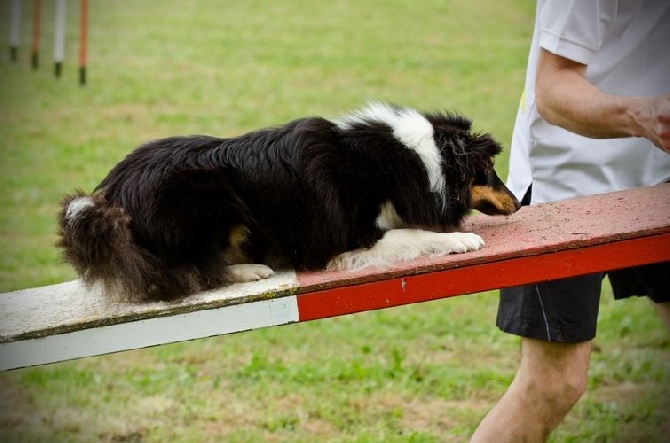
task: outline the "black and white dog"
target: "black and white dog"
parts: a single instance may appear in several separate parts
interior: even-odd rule
[[[277,268],[347,270],[411,260],[423,255],[442,255],[477,250],[485,244],[477,234],[453,232],[472,208],[490,215],[514,213],[520,205],[494,172],[494,158],[502,147],[487,134],[472,133],[469,119],[450,113],[420,113],[413,109],[374,103],[357,112],[332,121],[318,117],[299,119],[282,126],[225,139],[201,135],[161,139],[140,146],[115,166],[90,196],[80,191],[65,198],[59,218],[60,241],[66,261],[72,264],[86,284],[101,283],[105,291],[135,301],[172,300],[230,283],[268,278]]]

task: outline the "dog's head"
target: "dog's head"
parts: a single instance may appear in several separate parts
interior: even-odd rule
[[[520,207],[520,203],[497,175],[494,166],[494,159],[502,150],[502,146],[488,134],[471,133],[471,121],[461,116],[452,114],[434,114],[426,116],[433,126],[435,142],[442,156],[442,168],[444,172],[448,195],[457,195],[459,199],[467,202],[467,209],[475,209],[487,215],[509,215],[517,211]]]
[[[472,208],[488,215],[509,215],[515,212],[520,208],[520,204],[516,197],[511,193],[498,176],[493,166],[492,160],[490,167],[477,171],[471,186],[471,194]]]

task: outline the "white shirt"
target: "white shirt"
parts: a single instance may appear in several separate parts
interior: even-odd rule
[[[525,86],[514,128],[507,186],[521,200],[532,182],[531,203],[558,201],[579,196],[610,192],[641,186],[655,185],[670,180],[670,156],[644,138],[606,139],[602,140],[586,138],[546,122],[536,111],[534,94],[536,67],[540,47],[558,55],[587,65],[586,78],[604,92],[621,95],[670,95],[670,0],[538,0],[534,33],[530,50]]]

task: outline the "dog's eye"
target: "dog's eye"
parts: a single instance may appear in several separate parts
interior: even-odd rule
[[[486,171],[478,171],[475,176],[473,184],[478,185],[487,185],[489,180],[488,180],[490,173]]]

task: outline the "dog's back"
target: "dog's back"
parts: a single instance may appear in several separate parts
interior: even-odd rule
[[[453,231],[473,205],[472,189],[476,176],[494,175],[492,158],[502,149],[492,138],[469,133],[469,120],[450,114],[423,115],[413,110],[377,105],[336,122],[314,117],[228,139],[203,136],[175,137],[150,142],[136,149],[115,167],[90,196],[80,192],[65,198],[59,220],[65,257],[89,285],[100,281],[107,292],[135,300],[169,300],[234,282],[266,277],[273,272],[268,266],[244,267],[249,263],[309,270],[324,268],[337,256],[346,256],[343,267],[373,264],[355,258],[346,251],[372,249],[389,230],[400,228],[423,228],[433,231]],[[415,233],[390,235],[391,246],[379,250],[382,256],[394,251],[387,259],[408,259],[400,242],[416,241]],[[481,247],[481,238],[468,238],[465,244],[460,237],[431,252],[441,254]],[[428,250],[434,242],[429,234],[421,236]],[[503,189],[501,195],[514,206],[513,196]],[[510,212],[493,206],[492,214]]]

